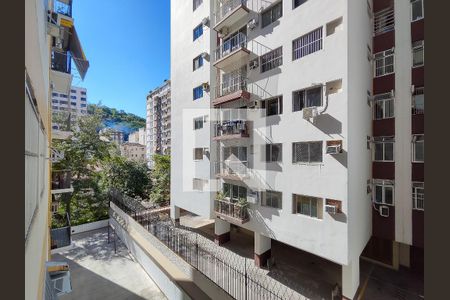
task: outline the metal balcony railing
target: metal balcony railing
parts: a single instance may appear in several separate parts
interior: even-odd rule
[[[242,75],[238,75],[238,76],[230,78],[229,79],[225,81],[220,83],[220,85],[215,87],[215,97],[216,99],[223,96],[242,90],[246,91],[247,89],[247,79],[246,77]]]
[[[222,3],[219,8],[214,14],[214,19],[215,23],[213,24],[217,25],[219,23],[229,15],[233,10],[242,5],[245,6],[247,5],[247,0],[229,0]]]
[[[215,51],[215,61],[217,61],[229,55],[238,50],[247,46],[247,36],[241,32],[240,32],[219,46]]]
[[[71,74],[71,56],[69,52],[63,52],[56,50],[52,50],[51,61],[51,69],[55,71],[63,72],[64,73]]]
[[[216,176],[225,177],[229,176],[242,178],[240,177],[245,177],[249,174],[248,173],[247,161],[241,161],[238,160],[234,161],[227,161],[217,162],[216,161],[214,170],[216,175]]]
[[[395,22],[394,9],[393,7],[389,7],[387,8],[382,10],[374,14],[374,29],[373,27],[374,36],[390,31],[394,30],[395,28]]]
[[[238,202],[234,202],[231,200],[215,200],[214,203],[214,208],[215,212],[224,215],[243,221],[247,221],[249,218],[248,208],[237,203]]]
[[[214,137],[217,137],[231,135],[237,135],[239,134],[244,136],[249,134],[248,125],[248,121],[244,120],[228,120],[226,121],[222,121],[218,123],[215,124],[215,128]]]

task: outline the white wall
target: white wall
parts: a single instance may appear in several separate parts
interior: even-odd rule
[[[109,223],[109,222],[108,218],[107,220],[102,220],[79,225],[75,226],[71,226],[71,232],[72,234],[76,234],[85,232],[102,228],[107,227]]]

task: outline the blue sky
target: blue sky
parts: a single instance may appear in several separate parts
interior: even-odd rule
[[[159,0],[73,0],[73,15],[77,31],[86,56],[91,64],[84,81],[76,77],[71,84],[88,88],[88,103],[96,103],[101,101],[104,105],[145,117],[146,111],[146,96],[148,92],[163,83],[164,79],[170,79],[170,0]]]

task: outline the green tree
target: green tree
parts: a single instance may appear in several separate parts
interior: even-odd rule
[[[153,157],[154,164],[154,168],[151,173],[152,189],[151,188],[150,199],[154,202],[160,204],[165,204],[170,202],[170,155],[164,155],[154,154]]]

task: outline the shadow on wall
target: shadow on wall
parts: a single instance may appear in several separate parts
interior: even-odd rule
[[[347,217],[345,213],[338,213],[336,214],[330,214],[330,215],[334,220],[339,222],[346,223],[347,221]]]
[[[318,128],[320,130],[326,134],[330,135],[333,134],[339,134],[339,136],[342,132],[342,123],[329,114],[321,114],[314,118],[312,124]]]
[[[348,162],[348,155],[347,151],[343,150],[342,151],[342,152],[338,154],[336,154],[330,155],[335,159],[343,166],[347,168]]]
[[[263,229],[262,228],[261,233],[268,237],[276,239],[275,238],[275,234],[273,230],[265,224],[265,219],[269,219],[271,220],[274,215],[279,217],[279,211],[276,209],[272,209],[274,210],[269,212],[271,213],[266,212],[262,212],[258,210],[254,209],[249,209],[250,220],[258,224],[262,225]]]

